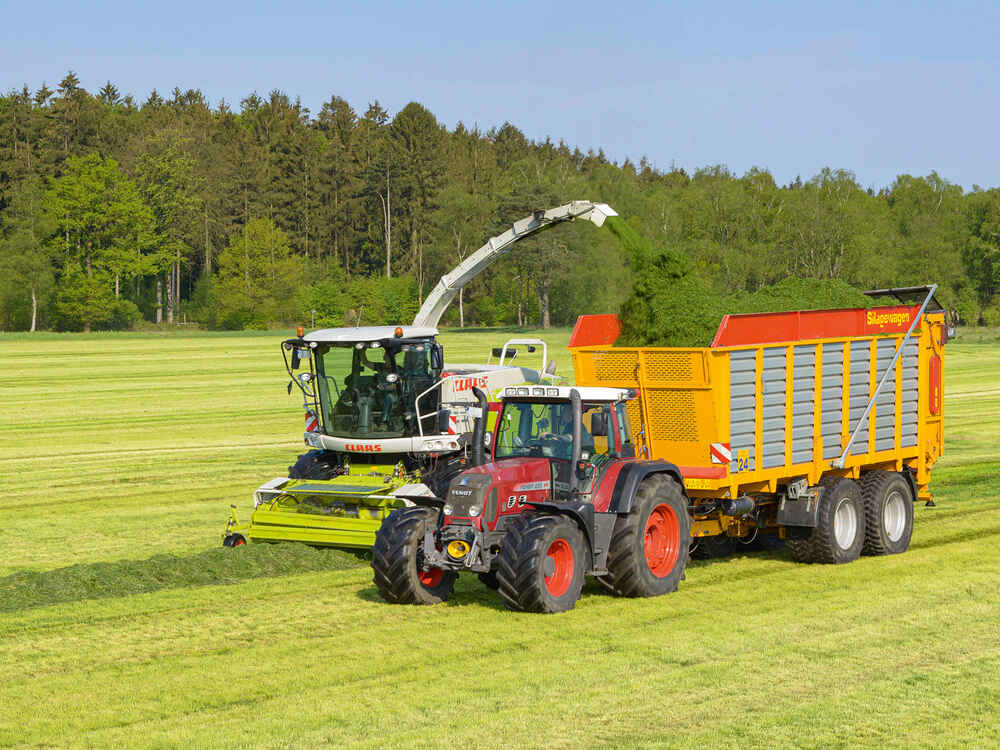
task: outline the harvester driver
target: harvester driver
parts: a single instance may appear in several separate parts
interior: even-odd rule
[[[373,396],[381,410],[381,424],[384,430],[390,429],[393,413],[398,402],[398,377],[391,354],[386,349],[380,349],[383,353],[383,361],[368,359],[368,350],[364,350],[362,354],[362,363],[375,372]]]

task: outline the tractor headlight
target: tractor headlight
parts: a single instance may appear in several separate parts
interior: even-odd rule
[[[452,515],[453,511],[453,506],[449,504],[445,504],[443,508],[443,511],[444,515],[448,516]]]
[[[465,557],[469,552],[471,548],[468,542],[461,540],[452,540],[447,546],[447,552],[449,556],[456,560]]]
[[[469,510],[469,515],[472,517],[478,517],[481,512],[481,508],[477,505],[472,505]]]

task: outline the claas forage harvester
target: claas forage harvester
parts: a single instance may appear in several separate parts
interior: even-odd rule
[[[506,387],[495,428],[488,435],[481,419],[473,437],[472,466],[455,477],[442,497],[410,497],[414,505],[390,513],[377,532],[372,564],[379,593],[389,602],[429,604],[447,600],[459,572],[477,573],[514,611],[557,612],[573,608],[588,573],[620,596],[652,596],[674,591],[683,577],[693,543],[722,538],[749,542],[758,538],[784,539],[797,562],[847,563],[860,556],[902,553],[910,545],[916,500],[931,502],[930,470],[943,449],[943,360],[949,328],[930,287],[870,291],[873,296],[895,295],[903,304],[916,295],[918,303],[875,308],[725,316],[710,348],[629,348],[612,346],[620,329],[615,316],[582,316],[570,341],[577,386]]]

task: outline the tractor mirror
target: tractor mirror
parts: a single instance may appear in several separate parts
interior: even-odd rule
[[[591,417],[591,426],[590,431],[592,436],[607,436],[607,419],[605,413],[601,412],[596,412]]]

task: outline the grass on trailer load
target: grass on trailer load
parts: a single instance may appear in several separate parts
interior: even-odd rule
[[[912,548],[904,555],[833,566],[795,565],[784,550],[692,563],[678,593],[647,600],[615,599],[590,584],[574,611],[556,616],[510,613],[473,577],[461,578],[451,603],[429,608],[389,606],[379,601],[367,565],[352,554],[287,545],[218,549],[230,502],[247,514],[253,488],[283,472],[302,449],[299,398],[286,395],[277,334],[0,336],[0,746],[224,746],[715,747],[996,746],[1000,738],[1000,467],[1000,336],[978,333],[949,343],[946,388],[946,451],[931,484],[939,507],[917,506]],[[442,338],[450,361],[477,361],[508,332],[449,332]],[[566,330],[546,334],[563,374],[570,374]]]

